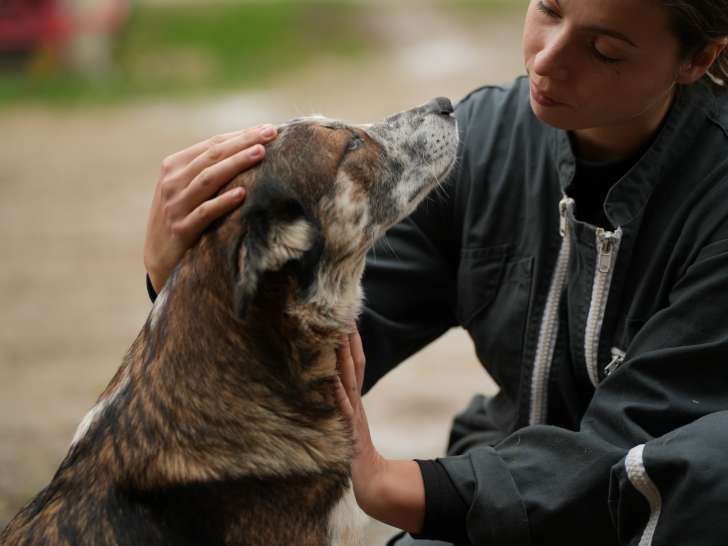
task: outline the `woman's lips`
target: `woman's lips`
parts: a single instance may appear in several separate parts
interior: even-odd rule
[[[551,107],[563,105],[564,104],[560,102],[541,92],[532,81],[530,84],[530,89],[532,98],[539,104],[546,107]]]

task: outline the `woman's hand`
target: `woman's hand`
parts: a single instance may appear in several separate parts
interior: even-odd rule
[[[352,473],[375,471],[384,464],[384,460],[375,448],[371,439],[367,418],[361,397],[365,366],[365,357],[360,337],[355,327],[353,334],[343,338],[337,352],[337,365],[339,373],[339,379],[337,387],[337,396],[341,410],[352,425],[355,458],[352,467]],[[362,479],[362,485],[367,485]]]
[[[367,419],[361,398],[365,366],[365,357],[360,336],[355,328],[353,334],[343,339],[337,353],[339,376],[337,387],[337,397],[341,410],[352,426],[355,453],[352,462],[352,480],[355,496],[360,507],[372,517],[393,526],[415,533],[419,532],[423,526],[425,507],[425,496],[423,479],[418,464],[410,460],[387,460],[379,454],[372,442]]]
[[[215,136],[168,157],[162,163],[161,174],[156,186],[148,220],[144,248],[144,263],[154,289],[159,292],[169,276],[188,248],[196,242],[205,228],[213,221],[241,204],[246,192],[240,187],[216,196],[218,191],[236,175],[248,169],[263,159],[265,152],[264,144],[276,138],[276,128],[270,125]]]

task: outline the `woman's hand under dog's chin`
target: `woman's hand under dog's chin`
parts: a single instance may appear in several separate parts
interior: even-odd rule
[[[425,512],[425,492],[423,479],[418,464],[411,460],[390,460],[381,456],[373,444],[364,407],[361,398],[365,364],[365,358],[360,337],[356,328],[353,334],[343,339],[337,353],[339,376],[337,388],[337,397],[341,410],[352,425],[354,448],[354,458],[352,462],[352,480],[354,492],[359,506],[370,516],[380,521],[415,534],[422,529]]]

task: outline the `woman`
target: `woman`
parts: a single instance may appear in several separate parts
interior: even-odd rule
[[[368,303],[359,325],[363,342],[356,335],[342,345],[340,403],[354,425],[358,448],[352,471],[358,502],[374,517],[417,535],[396,537],[391,544],[577,544],[722,544],[728,532],[723,516],[728,496],[728,320],[728,95],[721,80],[728,82],[728,0],[532,0],[527,11],[523,41],[526,75],[507,88],[485,87],[466,97],[457,108],[462,140],[460,168],[448,183],[447,197],[420,209],[393,230],[368,264],[364,279]],[[479,357],[501,389],[492,400],[478,395],[455,421],[448,456],[436,461],[388,461],[372,445],[359,394],[406,357],[457,324],[469,330]],[[159,289],[183,252],[209,221],[241,203],[242,194],[225,194],[206,201],[230,177],[263,157],[260,143],[275,136],[247,131],[197,145],[166,160],[151,212],[144,257],[153,287]]]

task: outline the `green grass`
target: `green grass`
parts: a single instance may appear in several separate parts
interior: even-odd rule
[[[259,84],[275,74],[300,65],[322,52],[346,56],[358,55],[365,50],[365,38],[356,23],[361,6],[317,3],[231,3],[171,6],[137,5],[127,26],[114,43],[114,68],[102,77],[86,77],[63,69],[61,63],[38,53],[24,71],[0,72],[0,105],[23,102],[39,102],[53,104],[104,103],[149,96],[188,95]]]

